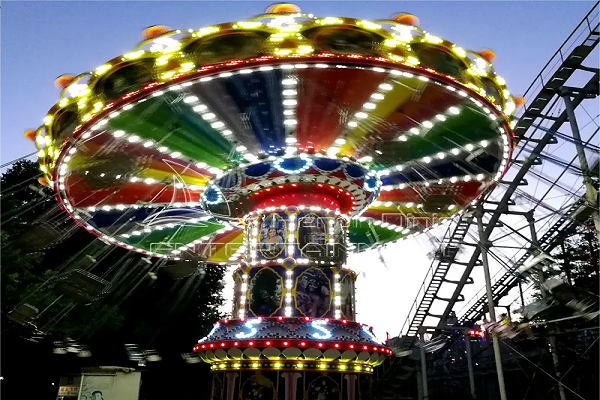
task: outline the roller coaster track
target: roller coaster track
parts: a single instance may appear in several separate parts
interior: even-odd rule
[[[586,146],[581,139],[567,138],[558,131],[568,120],[566,106],[558,116],[549,112],[562,104],[565,89],[569,91],[569,97],[574,109],[585,100],[598,96],[598,84],[600,77],[598,68],[591,68],[581,65],[599,44],[598,2],[592,9],[584,18],[537,76],[525,93],[527,106],[520,117],[514,130],[515,139],[520,146],[511,168],[514,172],[511,180],[500,182],[499,187],[503,190],[500,200],[492,201],[489,195],[483,202],[485,217],[483,243],[487,242],[494,228],[502,226],[501,216],[514,213],[515,198],[521,191],[520,187],[528,184],[526,178],[531,169],[545,158],[544,151],[548,145],[556,144],[561,139],[577,146]],[[415,342],[417,332],[428,316],[438,319],[438,328],[446,326],[448,317],[456,303],[464,300],[462,292],[466,284],[472,283],[471,272],[476,265],[480,265],[481,246],[476,244],[469,260],[465,262],[456,262],[454,246],[464,245],[466,236],[474,224],[473,211],[467,211],[452,229],[448,229],[440,247],[442,256],[447,246],[452,246],[454,253],[443,259],[434,260],[410,310],[401,332],[401,348],[411,347]],[[562,214],[528,251],[506,269],[504,273],[493,285],[494,300],[498,300],[519,282],[515,272],[532,256],[552,247],[559,237],[559,232],[575,224],[594,210],[588,201],[579,195],[577,200],[569,207]],[[477,320],[483,313],[487,299],[484,293],[460,318],[461,325]],[[592,74],[587,83],[567,88],[567,81],[578,71],[585,71]],[[438,297],[439,288],[443,282],[456,284],[452,297],[443,299]],[[447,271],[453,266],[464,268],[461,277],[456,281],[446,280]],[[446,304],[444,312],[438,316],[430,313],[434,300],[443,300]],[[532,208],[536,208],[544,200],[543,195]],[[573,170],[572,162],[561,167]],[[557,185],[558,179],[552,183]]]
[[[590,215],[592,210],[586,203],[585,199],[581,198],[573,204],[569,208],[560,218],[539,240],[538,246],[534,247],[514,263],[510,267],[492,286],[493,298],[496,303],[502,298],[514,287],[518,284],[519,275],[517,271],[524,266],[527,260],[536,255],[542,253],[547,253],[555,247],[560,242],[563,232],[568,232],[579,223],[586,219]],[[487,301],[486,295],[480,296],[459,319],[459,325],[464,326],[469,326],[483,317],[485,308]]]
[[[414,342],[418,329],[423,323],[425,319],[430,313],[430,309],[435,299],[444,300],[438,296],[439,289],[444,282],[457,283],[446,279],[447,272],[454,263],[458,251],[473,221],[473,213],[465,213],[457,221],[455,226],[449,226],[447,233],[451,233],[441,242],[440,250],[433,261],[409,312],[409,318],[406,319],[405,325],[410,322],[404,342],[402,347],[410,347]],[[405,326],[401,329],[404,330]]]

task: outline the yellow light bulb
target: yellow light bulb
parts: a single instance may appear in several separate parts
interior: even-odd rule
[[[112,68],[112,65],[108,64],[103,64],[105,65],[102,65],[97,68],[96,69],[94,73],[97,75],[101,75],[108,71],[108,70]]]
[[[367,29],[373,30],[382,29],[381,25],[374,23],[370,21],[363,20],[358,23]]]
[[[339,24],[343,24],[343,20],[339,18],[331,17],[327,17],[320,20],[317,20],[317,24],[318,23],[322,25]]]
[[[197,37],[201,37],[214,33],[218,32],[221,29],[217,27],[207,27],[201,29],[194,34]]]
[[[124,54],[122,58],[126,60],[131,60],[136,59],[142,56],[145,52],[144,50],[140,50],[136,51]]]
[[[258,22],[244,21],[240,22],[239,22],[232,26],[235,28],[253,29],[258,27],[262,26],[262,23]]]

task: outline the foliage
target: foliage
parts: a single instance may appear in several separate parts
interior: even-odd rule
[[[73,338],[92,347],[92,354],[101,355],[105,362],[121,362],[124,343],[137,343],[143,348],[153,348],[179,356],[182,351],[189,352],[194,343],[211,329],[213,322],[221,318],[219,308],[223,301],[220,291],[225,267],[207,266],[205,274],[176,281],[161,273],[156,280],[149,278],[145,271],[149,264],[140,261],[142,256],[117,247],[104,245],[83,229],[75,229],[72,236],[48,249],[37,251],[28,250],[21,238],[35,228],[35,222],[46,217],[48,210],[58,209],[51,190],[38,184],[39,171],[36,163],[29,161],[18,161],[1,177],[2,223],[1,241],[2,261],[2,316],[24,301],[43,311],[44,315],[34,322],[54,339]],[[90,304],[76,303],[55,288],[56,279],[74,268],[81,268],[114,281],[107,296]],[[93,258],[100,253],[99,262]]]

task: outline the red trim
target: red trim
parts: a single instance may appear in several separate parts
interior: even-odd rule
[[[346,341],[291,339],[253,339],[244,340],[238,339],[236,340],[228,340],[210,341],[204,342],[193,347],[194,352],[206,350],[218,349],[243,348],[254,347],[258,348],[277,347],[288,347],[305,349],[312,348],[316,348],[322,350],[330,349],[341,350],[350,350],[358,352],[367,351],[371,353],[380,353],[392,355],[393,351],[387,347],[379,345],[379,346],[364,342],[354,342]]]

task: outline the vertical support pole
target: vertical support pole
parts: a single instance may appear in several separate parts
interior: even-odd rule
[[[417,383],[417,399],[419,400],[423,400],[422,380],[422,375],[420,371],[417,371],[416,375]]]
[[[529,225],[532,247],[533,249],[537,249],[539,246],[539,244],[537,236],[537,232],[535,228],[535,221],[533,213],[533,210],[531,210],[525,214],[525,216]],[[539,288],[543,298],[546,295],[545,290],[542,285],[545,280],[543,269],[543,266],[540,266],[537,270],[537,275],[539,283]]]
[[[492,288],[491,287],[491,279],[488,260],[488,250],[489,246],[488,237],[485,232],[483,225],[483,208],[481,202],[477,208],[476,213],[481,254],[485,280],[486,292],[490,318],[490,322],[494,323],[497,321],[495,313]],[[503,400],[507,400],[504,377],[500,352],[499,339],[497,333],[492,333],[492,337],[494,352],[497,375],[499,385],[500,399]]]
[[[422,325],[419,328],[419,335],[421,343],[420,350],[421,366],[422,384],[423,396],[423,400],[428,400],[429,396],[428,395],[427,368],[425,348],[424,350],[425,340],[424,336],[425,334],[425,329]]]
[[[561,400],[566,400],[566,396],[565,392],[564,387],[561,381],[561,375],[559,367],[559,360],[557,352],[556,344],[554,335],[551,335],[547,338],[550,345],[550,349],[552,353],[552,357],[554,365],[556,377],[558,382],[558,387],[559,395]]]
[[[597,207],[598,196],[598,192],[595,188],[592,181],[589,167],[583,146],[583,143],[581,137],[570,94],[566,89],[562,88],[558,91],[565,104],[565,109],[570,125],[575,144],[575,146],[581,169],[583,174],[583,183],[586,189],[586,199],[590,206]],[[593,216],[594,224],[600,241],[600,215],[598,211],[594,211]]]
[[[559,382],[558,388],[559,394],[561,400],[566,400],[566,397],[563,385],[560,381],[560,376],[559,361],[558,356],[556,350],[555,339],[554,335],[550,335],[548,338],[549,343],[554,365],[556,377]],[[535,229],[534,223],[533,210],[532,210],[526,214],[526,217],[530,226],[531,237],[533,246],[537,247],[539,243],[538,242],[537,233]],[[545,280],[541,267],[538,273],[539,281],[539,289],[543,299],[545,300],[548,294],[546,290],[544,289],[543,284]]]
[[[519,278],[518,284],[519,292],[520,297],[521,307],[524,307],[525,306],[524,301],[524,297],[522,287],[522,282]]]
[[[463,335],[465,342],[467,357],[467,362],[469,379],[471,396],[474,400],[476,398],[476,394],[474,376],[473,369],[472,354],[470,338],[468,332],[464,332]]]

